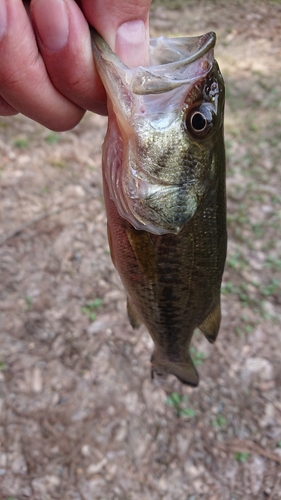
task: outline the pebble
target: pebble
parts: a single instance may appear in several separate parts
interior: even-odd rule
[[[186,437],[186,434],[190,434],[189,435],[187,438],[182,435],[181,434],[177,434],[176,439],[177,443],[177,447],[178,451],[180,457],[184,457],[186,456],[190,446],[193,436],[191,432],[185,434]]]
[[[104,467],[107,463],[107,459],[105,456],[102,460],[97,463],[93,463],[88,466],[87,470],[87,474],[90,475],[96,474],[100,472]]]
[[[166,399],[167,397],[165,391],[161,388],[156,388],[152,387],[150,379],[146,379],[143,383],[142,390],[145,401],[146,407],[154,411],[159,413],[164,414],[166,410]]]
[[[71,198],[78,198],[86,196],[84,195],[86,194],[84,189],[79,185],[69,185],[64,189],[64,193],[66,197]]]
[[[250,468],[250,476],[251,488],[253,495],[257,495],[263,483],[263,482],[265,467],[264,459],[262,457],[255,455],[253,455],[252,459],[249,466]]]
[[[128,412],[133,413],[135,413],[137,409],[138,403],[138,394],[135,392],[131,392],[127,393],[124,399],[124,403],[126,408]]]
[[[86,444],[82,446],[81,451],[82,456],[87,457],[89,457],[91,454],[91,450],[89,445]]]
[[[125,419],[123,419],[120,421],[120,425],[117,430],[115,434],[115,441],[119,442],[123,442],[127,436],[128,432],[127,423]]]
[[[36,393],[37,394],[41,393],[43,388],[43,382],[42,373],[40,369],[41,368],[35,367],[32,374],[31,388],[32,392]]]
[[[254,374],[259,374],[260,378],[265,381],[267,380],[271,380],[273,377],[273,369],[272,364],[266,359],[264,358],[254,357],[250,358],[249,358],[245,361],[244,368],[244,372],[249,372],[247,373],[251,375]]]
[[[11,465],[11,467],[12,471],[16,474],[25,474],[27,471],[27,466],[24,458],[23,455],[17,455],[15,459],[13,461]]]
[[[47,480],[50,486],[54,486],[55,487],[60,485],[61,481],[59,477],[54,475],[47,475],[45,479]]]
[[[265,409],[265,411],[264,415],[260,421],[260,425],[263,429],[264,428],[270,425],[274,425],[275,423],[274,417],[275,415],[275,409],[272,403],[267,403]]]
[[[5,468],[7,465],[7,454],[5,453],[1,453],[0,456],[0,467],[1,467]]]
[[[105,331],[107,328],[111,327],[113,322],[112,319],[112,315],[110,314],[105,314],[101,316],[96,320],[89,325],[87,332],[89,334],[95,334],[101,331]]]

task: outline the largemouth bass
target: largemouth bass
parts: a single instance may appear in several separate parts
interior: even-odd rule
[[[173,374],[183,383],[193,386],[198,385],[199,378],[189,352],[193,332],[198,327],[210,342],[215,342],[221,321],[220,302],[220,289],[226,254],[225,158],[223,134],[224,84],[218,65],[214,58],[215,34],[211,32],[199,37],[168,39],[162,37],[150,40],[150,65],[146,67],[130,68],[123,64],[97,32],[92,32],[94,60],[108,97],[108,128],[103,148],[103,184],[108,223],[108,235],[112,259],[127,292],[128,316],[134,329],[144,322],[154,342],[155,349],[151,359],[153,374]]]

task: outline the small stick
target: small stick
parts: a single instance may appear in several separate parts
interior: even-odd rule
[[[225,450],[225,447],[226,448],[231,451],[235,452],[256,453],[277,463],[281,464],[281,456],[278,455],[272,452],[265,450],[251,441],[247,440],[234,440],[227,443],[226,442],[226,446],[221,445],[219,446],[220,448]]]
[[[280,476],[279,476],[273,488],[269,497],[268,496],[268,500],[273,500],[273,498],[275,494],[276,493],[277,493],[281,478]]]

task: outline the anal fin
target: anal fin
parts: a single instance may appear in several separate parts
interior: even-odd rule
[[[214,343],[217,337],[219,330],[221,318],[221,316],[220,299],[217,304],[211,312],[205,319],[201,325],[198,326],[201,331],[205,336],[210,343]]]

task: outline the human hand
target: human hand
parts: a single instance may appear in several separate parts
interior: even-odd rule
[[[106,95],[94,65],[92,53],[90,33],[88,23],[94,26],[111,47],[128,66],[135,66],[148,63],[148,17],[151,0],[77,0],[83,12],[74,0],[31,0],[29,16],[21,0],[0,0],[0,115],[5,116],[21,113],[56,131],[71,129],[79,122],[87,109],[100,114],[107,114],[106,105]]]

